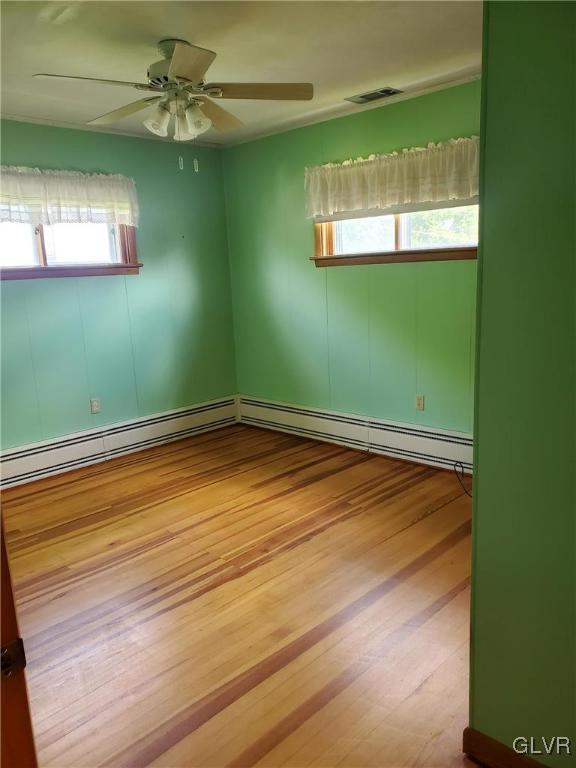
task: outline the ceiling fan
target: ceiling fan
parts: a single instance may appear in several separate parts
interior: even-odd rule
[[[212,126],[221,131],[232,130],[241,126],[242,122],[235,116],[215,103],[212,99],[309,100],[313,98],[313,85],[309,83],[205,83],[204,75],[217,56],[214,52],[191,44],[184,40],[170,38],[159,41],[158,47],[163,59],[150,65],[147,74],[148,83],[140,83],[55,74],[39,73],[33,77],[87,81],[110,85],[131,87],[154,94],[90,120],[89,125],[106,125],[155,104],[156,108],[150,118],[144,121],[145,127],[154,134],[164,137],[168,135],[170,120],[174,117],[174,140],[187,141],[195,138]]]

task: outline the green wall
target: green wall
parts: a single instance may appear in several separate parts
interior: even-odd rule
[[[225,151],[226,195],[233,294],[238,386],[241,394],[469,432],[472,428],[475,295],[476,262],[455,262],[367,266],[318,269],[308,258],[313,255],[313,224],[304,216],[304,170],[306,166],[480,133],[480,84],[475,82],[258,140]],[[415,411],[415,393],[425,394],[426,411]]]
[[[575,679],[575,537],[575,365],[576,347],[574,309],[576,305],[575,238],[575,81],[576,3],[489,2],[485,21],[483,166],[477,397],[473,584],[471,726],[508,745],[518,736],[573,736],[572,750],[576,750]],[[575,754],[570,757],[539,756],[538,761],[549,766],[576,765]]]
[[[245,144],[226,151],[8,121],[2,123],[2,162],[6,164],[120,173],[135,178],[142,212],[137,248],[144,267],[139,276],[2,281],[2,445],[7,448],[240,392],[244,394],[468,432],[472,431],[473,349],[476,266],[472,261],[316,269],[311,261],[314,227],[304,216],[304,167],[313,164],[479,133],[479,83],[475,82]],[[89,413],[89,398],[101,398],[102,414]],[[426,411],[415,412],[415,393],[425,394]],[[193,157],[199,158],[200,173],[193,173]],[[184,156],[185,171],[178,170],[178,155]],[[233,284],[231,297],[229,257]]]
[[[5,164],[124,174],[135,178],[141,210],[141,223],[137,233],[138,256],[144,265],[139,276],[112,276],[12,281],[2,281],[2,445],[6,448],[229,395],[236,391],[229,277],[220,151],[148,140],[4,121],[2,125],[1,161]],[[88,399],[101,397],[102,413],[91,416]],[[184,171],[178,170],[178,155],[184,156]],[[199,159],[199,172],[194,174],[192,158]]]

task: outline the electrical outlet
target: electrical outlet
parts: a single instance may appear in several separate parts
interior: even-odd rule
[[[92,414],[97,414],[101,412],[101,403],[100,399],[94,398],[95,399],[90,399],[90,410]]]
[[[424,395],[420,394],[419,394],[417,395],[416,396],[416,410],[421,411],[423,411],[425,407],[425,400]]]

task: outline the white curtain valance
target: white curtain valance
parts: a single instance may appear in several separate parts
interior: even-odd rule
[[[134,180],[121,175],[93,174],[70,171],[42,170],[34,168],[2,166],[0,178],[0,222],[12,222],[38,224],[77,223],[106,223],[133,226],[137,226],[139,212]]]
[[[479,138],[474,137],[453,139],[445,143],[430,143],[427,148],[411,148],[388,154],[377,155],[346,161],[340,164],[332,163],[305,169],[306,217],[338,218],[337,214],[358,211],[370,211],[375,215],[384,210],[391,212],[427,203],[464,200],[472,202],[478,197],[479,169]]]

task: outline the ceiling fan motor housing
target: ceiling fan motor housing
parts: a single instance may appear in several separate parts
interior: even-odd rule
[[[151,85],[162,86],[170,82],[168,75],[170,64],[170,59],[163,59],[150,65],[147,71],[148,80]]]
[[[185,40],[177,38],[166,38],[159,41],[158,46],[158,51],[164,58],[154,63],[149,66],[147,74],[149,83],[156,86],[162,86],[170,82],[169,72],[172,56],[173,56],[176,44],[179,44],[191,47],[189,42]]]

